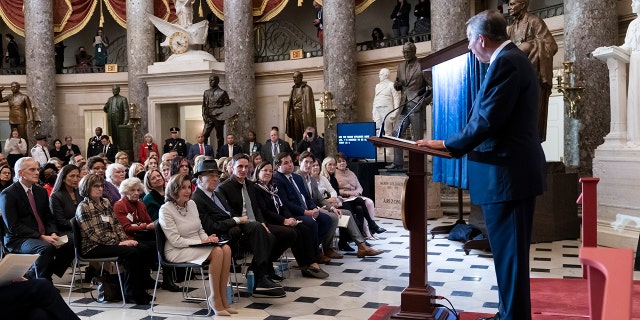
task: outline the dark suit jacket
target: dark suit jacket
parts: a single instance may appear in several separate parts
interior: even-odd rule
[[[196,157],[194,156],[200,155],[200,147],[198,143],[190,145],[187,156],[188,160],[192,161]],[[206,156],[213,156],[213,150],[212,146],[207,144],[203,144],[205,155]]]
[[[279,172],[274,172],[273,179],[274,184],[278,189],[278,193],[283,203],[294,216],[300,216],[304,215],[304,211],[313,209],[317,207],[314,201],[308,193],[303,180],[300,176],[294,173],[292,175],[294,180],[305,200],[306,206],[300,200],[294,187],[286,177],[285,175]]]
[[[545,158],[539,141],[537,124],[539,84],[529,59],[511,42],[498,55],[489,68],[475,99],[467,124],[461,131],[449,137],[445,142],[446,147],[454,156],[459,157],[468,153],[469,190],[472,202],[479,204],[484,204],[516,200],[541,194],[545,187]]]
[[[261,153],[262,146],[263,145],[258,142],[254,142],[254,146],[255,152],[254,150],[250,150],[249,143],[248,141],[245,141],[242,146],[242,152],[249,154],[249,155],[255,153]]]
[[[233,146],[233,154],[229,156],[229,145],[227,144],[222,145],[217,151],[216,156],[216,158],[227,157],[231,157],[236,154],[241,153],[243,152],[242,148],[239,145],[235,144]]]
[[[216,194],[220,199],[227,210],[230,211],[233,216],[238,217],[242,216],[243,205],[242,188],[242,184],[240,183],[232,176],[225,180],[224,182],[220,183],[216,189]],[[261,212],[260,208],[257,204],[255,187],[253,182],[245,178],[245,182],[251,203],[253,212],[257,222],[264,223],[265,221]]]
[[[207,234],[215,234],[219,236],[228,234],[229,229],[237,225],[236,223],[230,215],[222,208],[215,204],[213,200],[204,193],[200,188],[196,187],[196,189],[192,195],[191,198],[197,205],[199,215],[203,228]]]
[[[260,187],[256,187],[256,195],[257,205],[261,208],[262,214],[265,220],[268,224],[283,225],[286,218],[291,218],[292,215],[286,206],[282,205],[278,210],[270,193]]]
[[[92,136],[89,140],[87,148],[87,158],[94,156],[102,152],[102,148],[101,139],[100,141],[101,136]]]
[[[40,237],[37,221],[33,214],[27,195],[19,181],[15,182],[0,193],[0,207],[5,225],[5,244],[10,246],[12,242],[18,239],[31,238],[36,239]],[[36,204],[36,209],[45,228],[45,234],[49,235],[58,232],[52,215],[49,206],[47,191],[40,186],[34,185],[32,189]]]
[[[414,103],[420,99],[415,96],[422,95],[425,91],[427,86],[430,82],[429,73],[423,72],[417,59],[416,58],[415,67],[411,69],[406,69],[407,62],[402,60],[397,69],[397,79],[403,82],[401,99],[400,104],[404,103],[415,98]]]
[[[68,164],[72,156],[69,152],[67,155],[67,151],[70,149],[73,151],[73,156],[80,154],[81,154],[80,150],[78,146],[79,145],[72,144],[70,148],[65,144],[63,144],[61,148],[61,149],[65,154],[64,158],[61,159],[66,163],[64,164]]]
[[[269,163],[273,163],[272,147],[272,143],[270,139],[269,139],[263,144],[261,153],[263,160],[269,162]],[[287,152],[291,153],[292,151],[291,147],[290,147],[289,143],[281,139],[278,139],[279,149],[280,152]]]
[[[63,234],[67,234],[71,233],[71,226],[69,222],[71,218],[75,216],[77,205],[73,201],[67,190],[63,187],[62,189],[56,192],[52,193],[49,202],[50,209],[51,211],[58,230]],[[82,199],[79,193],[78,189],[74,189],[75,197],[79,203]]]
[[[112,163],[115,163],[115,156],[118,151],[117,148],[114,144],[109,144],[108,147],[106,154],[107,159]],[[102,153],[104,150],[104,145],[102,145],[99,153]]]

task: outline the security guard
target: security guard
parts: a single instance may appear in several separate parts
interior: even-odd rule
[[[179,137],[180,128],[176,127],[171,127],[170,130],[171,134],[171,138],[165,140],[165,143],[163,147],[163,153],[167,153],[175,150],[179,156],[183,156],[183,157],[187,155],[187,145],[185,140]]]

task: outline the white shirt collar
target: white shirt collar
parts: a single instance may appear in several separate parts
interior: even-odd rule
[[[496,58],[499,53],[503,50],[505,46],[512,42],[511,40],[507,40],[501,44],[494,52],[491,57],[490,60],[489,64],[491,64]]]

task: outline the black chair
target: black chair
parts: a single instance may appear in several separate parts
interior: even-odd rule
[[[4,221],[2,217],[2,212],[0,212],[0,260],[8,253],[4,244],[5,226]]]
[[[158,268],[155,279],[154,289],[150,306],[151,312],[161,314],[183,315],[188,316],[208,317],[213,315],[213,310],[207,300],[207,285],[204,270],[205,264],[198,264],[187,262],[171,262],[166,259],[164,252],[166,237],[158,220],[154,221],[158,262],[161,267],[170,268],[186,268],[185,279],[182,294],[184,300],[203,301],[207,304],[207,314],[203,315],[195,315],[192,313],[178,313],[160,312],[156,311],[154,302],[156,298],[156,293],[158,285],[160,270],[163,268]],[[205,298],[192,297],[189,293],[189,280],[191,276],[193,268],[199,268],[204,292]],[[165,277],[172,276],[170,275],[162,275]]]
[[[120,308],[125,306],[126,302],[120,270],[118,261],[119,257],[117,256],[112,257],[90,258],[84,257],[82,253],[82,239],[80,226],[75,217],[70,219],[70,224],[72,228],[74,249],[75,253],[75,258],[73,263],[71,283],[70,284],[68,299],[68,304],[71,305],[71,294],[73,290],[76,273],[79,263],[84,262],[88,263],[91,262],[100,262],[102,266],[100,274],[102,274],[104,269],[104,262],[113,262],[115,265],[122,298],[122,302],[120,306],[116,306]],[[84,292],[85,298],[86,296],[86,292]]]

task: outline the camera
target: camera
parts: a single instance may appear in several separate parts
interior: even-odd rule
[[[311,132],[307,132],[307,136],[310,137],[314,136],[313,135],[313,133]]]

